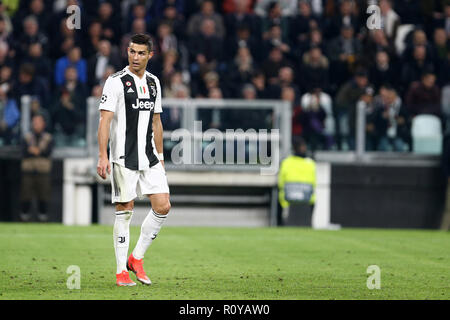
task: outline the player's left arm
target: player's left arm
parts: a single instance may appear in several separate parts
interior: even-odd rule
[[[154,136],[154,140],[156,149],[158,155],[163,153],[163,128],[161,120],[160,113],[155,113],[153,116],[152,124]],[[160,160],[163,166],[164,166],[164,160]]]

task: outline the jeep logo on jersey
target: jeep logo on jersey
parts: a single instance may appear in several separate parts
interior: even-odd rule
[[[149,100],[151,99],[136,99],[136,101],[132,106],[133,109],[137,109],[143,111],[150,111],[154,109],[155,103],[151,101]]]

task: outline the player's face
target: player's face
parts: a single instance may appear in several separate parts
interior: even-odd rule
[[[149,60],[152,56],[154,52],[149,52],[147,45],[143,44],[140,44],[130,43],[130,45],[128,48],[128,56],[129,66],[134,72],[138,73],[146,69],[147,64]]]

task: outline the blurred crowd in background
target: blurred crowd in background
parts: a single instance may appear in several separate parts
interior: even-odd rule
[[[108,76],[127,65],[127,47],[131,34],[148,32],[154,40],[155,54],[147,69],[161,79],[163,98],[272,99],[288,101],[293,108],[292,133],[305,139],[311,150],[346,150],[354,148],[356,108],[363,103],[366,111],[367,150],[406,151],[411,149],[411,119],[418,114],[431,114],[439,116],[445,128],[446,118],[445,107],[449,105],[450,53],[450,1],[444,0],[278,0],[209,0],[91,1],[9,0],[0,3],[0,143],[4,145],[20,143],[21,96],[31,95],[31,110],[44,116],[49,131],[54,135],[56,145],[82,146],[85,141],[87,96],[100,97],[103,85]],[[68,29],[66,7],[77,4],[81,9],[81,29]],[[370,4],[379,5],[381,29],[369,30],[366,25],[369,15],[366,11]],[[222,128],[233,127],[231,117],[211,126]],[[255,130],[262,126],[258,114],[240,115],[255,120]],[[170,130],[173,115],[164,119],[164,126]]]

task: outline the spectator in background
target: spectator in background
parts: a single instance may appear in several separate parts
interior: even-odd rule
[[[331,41],[329,45],[328,50],[331,66],[330,74],[332,75],[332,82],[336,83],[339,86],[348,79],[354,69],[356,63],[360,57],[362,49],[361,43],[354,35],[354,30],[352,26],[347,24],[342,26],[341,31],[341,35]]]
[[[398,27],[401,23],[399,15],[393,10],[392,5],[393,1],[389,0],[379,0],[379,4],[381,16],[381,25],[384,32],[385,32],[388,39],[391,43],[395,40],[397,32]]]
[[[433,41],[434,39],[433,46],[433,55],[435,59],[436,64],[438,64],[447,59],[450,53],[450,41],[447,37],[447,35],[444,28],[438,28],[434,30]]]
[[[10,52],[9,45],[5,42],[0,42],[0,66],[6,66],[4,65],[12,66],[14,63],[14,58],[13,60],[10,56]]]
[[[170,75],[170,79],[162,86],[163,93],[163,97],[168,98],[174,98],[176,94],[176,88],[182,85],[184,86],[185,84],[183,81],[183,77],[181,72],[180,71],[176,71]],[[189,95],[190,97],[190,93],[189,91]]]
[[[297,46],[294,49],[294,53],[298,58],[298,56],[302,57],[307,51],[314,47],[319,47],[324,55],[326,55],[327,51],[327,47],[323,41],[322,33],[320,29],[312,29],[309,35],[305,41],[298,42]]]
[[[48,220],[48,207],[51,197],[51,169],[52,165],[51,154],[53,146],[53,142],[52,135],[45,130],[46,125],[43,116],[39,115],[35,115],[32,119],[32,131],[23,137],[22,146],[22,161],[21,168],[22,172],[21,193],[21,210],[20,219],[23,221],[30,221],[32,217],[30,212],[34,196],[37,196],[38,206],[38,220],[44,222]]]
[[[52,128],[52,122],[51,115],[49,111],[50,107],[47,106],[46,108],[42,106],[40,101],[38,97],[33,96],[31,97],[30,106],[31,118],[32,118],[36,115],[40,115],[44,118],[46,125],[46,129],[47,127],[50,131],[50,128]]]
[[[120,13],[114,11],[111,3],[107,2],[100,2],[98,9],[98,17],[99,21],[102,25],[103,37],[109,40],[111,44],[118,45],[121,37],[122,36],[120,18]]]
[[[393,43],[388,38],[383,30],[379,30],[375,29],[370,31],[369,32],[365,42],[364,49],[363,47],[364,52],[364,56],[363,60],[366,65],[373,66],[376,56],[377,52],[384,51],[388,54],[390,59],[394,59],[396,56],[395,47]]]
[[[164,130],[170,131],[175,130],[181,127],[181,115],[182,111],[181,108],[173,107],[169,108],[166,108],[161,115],[161,119],[164,124]],[[172,90],[174,95],[169,97],[179,99],[189,99],[190,95],[189,88],[185,85],[181,83],[175,84]]]
[[[356,10],[355,9],[355,4],[353,0],[341,0],[339,6],[339,13],[335,15],[330,19],[326,25],[324,34],[326,39],[332,39],[338,36],[343,27],[351,28],[354,32],[358,33],[360,24],[359,18]]]
[[[12,47],[14,45],[13,40],[11,34],[11,29],[8,29],[7,21],[4,17],[0,15],[0,43],[4,43],[8,44],[9,47]]]
[[[52,116],[54,123],[54,127],[55,143],[60,146],[83,146],[85,141],[86,111],[86,91],[85,87],[78,79],[77,69],[72,66],[65,69],[65,78],[64,85],[59,88],[54,99]]]
[[[292,136],[303,136],[304,131],[303,128],[305,120],[305,115],[302,108],[300,104],[295,103],[295,94],[293,90],[288,88],[283,88],[281,94],[281,100],[286,101],[290,103],[290,107],[292,110]]]
[[[120,67],[121,63],[119,55],[115,47],[113,48],[110,42],[106,39],[102,39],[98,44],[97,51],[95,55],[90,57],[88,61],[88,84],[91,88],[101,80],[106,70],[107,66],[113,66],[117,71]],[[86,83],[83,77],[78,77],[82,83]]]
[[[254,11],[258,16],[265,17],[270,15],[270,10],[273,5],[274,2],[276,2],[279,7],[280,15],[284,17],[286,17],[294,15],[297,9],[297,0],[289,0],[277,2],[273,0],[256,0],[255,6],[254,7]]]
[[[156,44],[159,52],[162,54],[166,53],[165,52],[174,50],[177,51],[178,49],[178,43],[176,37],[173,33],[173,32],[172,28],[170,24],[165,22],[163,22],[158,26],[157,33]]]
[[[233,36],[237,33],[239,28],[244,25],[248,27],[251,34],[258,36],[258,31],[261,30],[257,19],[251,11],[252,0],[241,0],[239,1],[233,0],[228,2],[234,6],[232,11],[225,15],[225,19],[226,31],[228,36]]]
[[[200,110],[198,112],[199,119],[203,122],[204,129],[210,129],[212,128],[217,129],[221,128],[223,122],[221,118],[221,111],[218,109],[206,109]],[[220,100],[223,99],[223,95],[222,90],[218,87],[208,87],[207,98],[212,99],[216,99]]]
[[[301,92],[299,88],[295,82],[295,76],[293,68],[289,66],[284,66],[279,69],[278,78],[276,85],[279,88],[280,92],[282,88],[286,87],[290,87],[294,89],[296,102],[297,101],[298,101],[300,97]]]
[[[311,4],[311,8],[313,15],[319,19],[322,19],[323,17],[324,12],[326,3],[326,1],[322,0],[313,0],[309,1]]]
[[[450,2],[446,1],[443,5],[443,12],[436,15],[434,25],[438,28],[444,28],[448,37],[450,37]]]
[[[317,17],[313,16],[312,12],[311,3],[305,0],[300,0],[298,3],[298,14],[293,17],[290,24],[289,33],[291,43],[296,46],[307,41],[309,37],[311,30],[315,30],[319,28],[319,22]]]
[[[175,7],[177,12],[180,16],[184,16],[185,12],[187,11],[186,8],[187,5],[185,0],[154,0],[151,4],[150,10],[149,10],[151,14],[151,19],[154,19],[163,15],[164,9],[169,5]]]
[[[398,71],[396,67],[391,63],[390,58],[386,51],[377,51],[375,58],[375,63],[370,69],[369,73],[369,77],[370,81],[374,86],[375,91],[378,91],[382,84],[389,83],[393,85],[398,85]]]
[[[206,73],[205,73],[198,87],[194,87],[195,91],[192,91],[194,96],[195,97],[199,98],[203,98],[208,97],[208,95],[210,91],[210,89],[215,88],[221,88],[221,81],[220,77],[218,73],[214,71],[210,71]]]
[[[98,45],[102,39],[102,34],[103,32],[101,23],[97,20],[94,19],[89,25],[87,35],[84,37],[82,53],[83,54],[83,58],[88,59],[91,57],[96,54]],[[125,56],[126,54],[126,49],[125,51]],[[128,42],[127,45],[128,47]]]
[[[46,10],[44,0],[32,0],[30,1],[21,1],[22,3],[26,3],[29,5],[25,8],[22,8],[13,18],[14,24],[18,27],[15,31],[16,34],[22,33],[23,29],[20,25],[23,20],[28,16],[33,16],[36,18],[41,30],[45,33],[47,33],[49,29],[50,16],[48,10]]]
[[[282,51],[279,46],[273,46],[270,50],[268,56],[262,65],[262,69],[265,75],[267,83],[270,85],[277,84],[278,80],[279,69],[285,66],[290,66],[289,62],[284,56]]]
[[[264,53],[262,49],[261,41],[255,37],[256,36],[251,33],[251,29],[247,24],[243,24],[237,27],[237,32],[232,34],[230,33],[227,41],[226,52],[226,61],[232,61],[236,55],[239,48],[245,47],[249,48],[252,56],[255,60],[255,62],[259,64],[264,56]]]
[[[17,47],[20,60],[27,51],[28,53],[28,48],[30,44],[38,42],[42,45],[43,50],[44,54],[48,54],[47,53],[49,42],[48,37],[39,29],[39,25],[37,19],[33,16],[27,16],[23,22],[23,26],[24,32],[18,40]]]
[[[179,14],[175,5],[167,3],[164,9],[163,14],[160,18],[155,16],[150,25],[150,30],[149,30],[151,34],[156,34],[157,26],[162,22],[168,23],[173,31],[178,41],[184,41],[186,37],[186,24],[183,15]]]
[[[205,20],[213,20],[215,27],[215,33],[219,39],[224,39],[226,32],[222,16],[215,12],[214,6],[214,2],[209,0],[204,0],[201,5],[200,12],[196,13],[189,18],[187,25],[187,34],[192,37],[199,33],[203,32],[203,27]]]
[[[244,99],[245,100],[253,100],[257,99],[257,95],[255,87],[251,84],[248,83],[242,86],[241,94],[240,98]]]
[[[250,51],[247,47],[240,47],[238,51],[232,65],[229,66],[227,74],[227,87],[230,92],[239,92],[241,87],[246,83],[250,83],[252,75],[254,71],[254,63]]]
[[[222,124],[221,128],[224,130],[230,128],[237,128],[245,130],[252,129],[258,130],[259,129],[270,129],[272,125],[268,124],[271,120],[268,120],[269,115],[266,109],[259,110],[253,109],[234,109],[221,112],[222,116]],[[248,100],[253,100],[257,99],[256,89],[253,85],[249,83],[245,83],[239,90],[239,95],[236,95],[236,98]],[[242,117],[243,113],[245,113],[245,117]]]
[[[323,91],[321,87],[311,87],[311,89],[301,97],[300,106],[308,123],[303,125],[305,129],[304,134],[305,139],[311,133],[314,137],[311,142],[313,151],[317,148],[323,150],[327,150],[331,149],[334,143],[335,127],[335,121],[333,113],[333,105],[331,96]],[[323,118],[322,110],[326,116]]]
[[[128,23],[126,28],[127,32],[133,34],[133,26],[135,21],[138,20],[143,21],[146,26],[149,26],[150,24],[157,16],[151,19],[147,9],[144,4],[140,3],[135,3],[132,7],[130,16],[128,20]],[[145,31],[140,33],[145,33],[146,31],[145,29]],[[142,22],[139,23],[142,25]],[[154,31],[156,30],[151,30]]]
[[[2,33],[3,36],[3,33],[10,35],[13,33],[13,25],[11,21],[9,13],[6,12],[5,4],[2,2],[0,2],[0,22],[1,20],[3,24],[4,22],[4,27]]]
[[[17,80],[13,83],[12,87],[12,91],[14,95],[14,99],[21,105],[21,97],[25,95],[35,96],[39,97],[40,101],[45,105],[49,102],[49,90],[46,83],[43,79],[36,75],[34,65],[27,63],[25,63],[19,66],[19,74]]]
[[[413,56],[413,60],[409,62],[405,62],[402,66],[401,77],[401,88],[402,92],[406,91],[411,83],[415,81],[420,81],[422,74],[427,70],[433,70],[434,68],[433,64],[427,56],[426,46],[420,45],[414,47]]]
[[[180,67],[178,61],[178,54],[176,50],[169,50],[163,53],[162,71],[160,77],[161,81],[164,85],[169,84],[171,79],[172,75],[180,70]]]
[[[54,76],[55,85],[60,86],[64,83],[65,71],[69,66],[74,66],[77,71],[79,81],[83,83],[87,83],[88,78],[87,73],[87,65],[86,60],[82,58],[81,51],[80,47],[74,47],[70,49],[67,55],[61,58],[56,61]]]
[[[380,151],[395,151],[400,152],[409,150],[410,138],[410,132],[409,117],[403,104],[395,89],[388,85],[383,85],[380,89],[380,94],[375,99],[374,126],[379,133],[377,149]]]
[[[82,7],[83,13],[88,13],[83,9],[90,8],[89,3],[93,4],[97,1],[83,1],[83,3],[78,0],[68,0],[64,1],[58,1],[46,2],[48,11],[52,11],[48,25],[49,25],[47,31],[49,36],[51,37],[52,43],[57,43],[56,38],[61,36],[58,31],[60,31],[63,29],[57,30],[56,27],[58,26],[62,29],[62,23],[66,24],[66,20],[69,16],[71,11],[67,9],[71,6],[76,5]],[[81,14],[81,26],[84,31],[84,21],[88,14]],[[49,1],[45,0],[43,1]],[[88,15],[91,16],[91,14]]]
[[[439,67],[437,74],[438,82],[439,85],[444,86],[449,79],[448,68],[450,53],[450,40],[448,40],[445,30],[446,29],[440,28],[435,29],[433,39],[434,39],[432,51],[433,50],[434,65]]]
[[[0,67],[0,90],[4,91],[6,93],[10,92],[12,82],[13,82],[12,76],[13,74],[13,68],[9,65],[4,65]]]
[[[357,110],[362,109],[364,110],[365,114],[366,127],[365,128],[365,150],[370,151],[376,151],[378,148],[380,140],[382,134],[376,126],[377,122],[375,109],[374,96],[374,89],[371,87],[367,87],[362,94],[356,104]]]
[[[419,114],[432,114],[441,117],[441,97],[440,88],[436,84],[436,76],[431,70],[427,70],[422,73],[421,81],[412,83],[406,95],[406,99],[405,100],[407,109],[409,114],[413,117]]]
[[[215,22],[211,19],[203,19],[201,27],[201,33],[196,36],[193,36],[190,41],[190,50],[192,58],[194,59],[191,64],[191,72],[194,74],[198,74],[202,75],[206,72],[216,70],[217,67],[222,58],[223,48],[223,43],[221,38],[217,35]]]
[[[52,59],[58,59],[69,54],[70,50],[74,47],[83,45],[83,41],[81,41],[79,36],[80,34],[75,32],[75,29],[68,29],[66,22],[63,18],[60,22],[60,30],[52,38],[52,45],[50,51],[50,55]]]
[[[409,41],[407,36],[406,41],[406,47],[402,55],[402,59],[406,62],[411,62],[414,58],[414,51],[417,46],[421,46],[425,47],[426,52],[426,56],[428,60],[432,60],[432,47],[427,38],[427,36],[425,32],[421,29],[416,29],[412,34],[412,39],[410,40]]]
[[[329,62],[326,56],[323,55],[321,48],[317,46],[313,46],[310,50],[303,55],[300,67],[297,74],[300,75],[298,81],[300,87],[303,92],[310,91],[313,87],[318,88],[322,88],[322,90],[328,90],[329,84]]]
[[[8,145],[17,143],[16,139],[18,138],[19,134],[19,128],[20,112],[18,106],[16,102],[10,95],[4,86],[0,86],[0,145]]]
[[[261,31],[263,40],[268,40],[271,36],[271,28],[275,25],[279,27],[280,31],[280,39],[283,39],[283,42],[289,40],[289,21],[288,17],[282,15],[280,3],[276,2],[277,1],[273,1],[268,4],[268,14],[262,17],[261,26]]]
[[[40,43],[36,42],[29,45],[28,51],[26,57],[24,57],[23,62],[29,63],[33,65],[37,74],[43,78],[48,82],[48,79],[51,79],[52,73],[52,68],[51,61],[47,57],[43,55],[42,46]]]
[[[276,94],[271,94],[270,90],[266,84],[266,81],[264,72],[260,70],[254,70],[256,71],[252,74],[251,83],[255,88],[256,89],[257,99],[269,99],[276,96],[274,95]]]
[[[278,24],[274,24],[269,27],[263,44],[265,51],[266,57],[272,47],[275,46],[279,48],[283,53],[284,56],[287,57],[289,56],[291,52],[291,48],[290,47],[287,43],[287,39],[282,36],[282,33],[281,28]]]
[[[337,141],[340,149],[345,148],[345,143],[350,149],[354,148],[356,106],[356,104],[365,91],[369,84],[367,71],[363,69],[358,69],[355,73],[354,77],[343,85],[338,92],[335,101],[335,113],[337,124]]]
[[[326,98],[321,96],[321,91],[320,90],[313,90],[310,95],[303,98],[301,104],[302,111],[301,113],[302,131],[302,135],[308,143],[310,151],[314,152],[317,150],[327,150],[331,147],[332,141],[329,136],[325,132],[325,122],[327,118],[327,113],[324,107],[321,103]],[[327,107],[331,107],[331,105],[327,105]],[[329,112],[333,112],[330,109]]]

